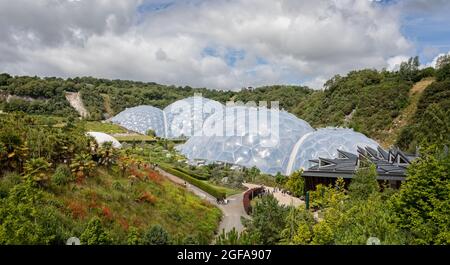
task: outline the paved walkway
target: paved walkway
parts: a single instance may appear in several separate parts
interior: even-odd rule
[[[182,179],[165,171],[160,168],[155,168],[159,173],[171,181],[185,187],[199,197],[206,200],[217,207],[222,211],[223,215],[222,219],[219,225],[218,232],[221,233],[223,229],[227,232],[233,229],[233,227],[239,232],[243,231],[244,227],[241,222],[241,217],[251,218],[246,213],[243,206],[243,195],[245,191],[241,193],[233,195],[227,198],[229,204],[218,204],[214,197],[195,186],[188,183]],[[273,192],[275,188],[264,186],[267,190],[271,191],[280,204],[285,205],[292,205],[297,206],[305,204],[301,199],[282,193],[279,191]],[[248,188],[260,187],[260,185],[249,183],[244,183],[242,184]]]
[[[272,187],[265,186],[263,187],[267,190],[271,192],[277,200],[278,200],[279,204],[288,206],[292,205],[296,207],[301,206],[299,205],[304,205],[304,201],[296,197],[292,196],[288,194],[285,194],[278,190],[274,192],[275,189]],[[250,189],[250,188],[254,188],[263,186],[263,185],[254,184],[250,183],[243,183],[243,185]]]
[[[157,171],[171,181],[175,183],[180,185],[185,186],[185,182],[186,184],[186,188],[193,193],[198,196],[208,201],[212,204],[218,207],[222,212],[223,216],[218,229],[218,232],[221,233],[224,228],[226,232],[231,231],[233,227],[239,232],[243,231],[244,227],[241,222],[241,216],[249,218],[249,217],[245,212],[243,205],[243,192],[229,197],[226,199],[229,201],[228,204],[218,204],[214,197],[193,185],[189,184],[182,179],[167,172],[159,168],[156,168]]]

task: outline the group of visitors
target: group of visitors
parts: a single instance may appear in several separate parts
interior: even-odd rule
[[[217,204],[224,204],[224,205],[228,204],[228,200],[224,198],[216,198]]]

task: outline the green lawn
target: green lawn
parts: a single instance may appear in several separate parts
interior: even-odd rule
[[[118,125],[110,123],[104,123],[97,121],[87,121],[85,127],[87,131],[91,131],[107,133],[108,134],[121,133],[125,133],[128,131],[127,130]]]
[[[152,141],[156,141],[156,139],[154,137],[145,135],[124,135],[122,136],[118,136],[114,137],[119,141],[122,142],[134,142],[147,141],[145,142]]]

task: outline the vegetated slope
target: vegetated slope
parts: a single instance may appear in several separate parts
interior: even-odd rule
[[[350,127],[378,141],[385,147],[397,142],[403,146],[410,145],[413,139],[405,134],[416,134],[417,126],[408,126],[418,120],[409,117],[414,116],[416,102],[423,96],[413,91],[422,89],[427,85],[428,81],[413,86],[423,78],[446,75],[431,68],[419,70],[417,65],[413,65],[412,61],[407,63],[397,72],[379,71],[369,69],[349,72],[346,76],[337,75],[326,82],[324,90],[316,91],[302,86],[280,86],[276,85],[257,88],[246,88],[239,91],[222,91],[199,88],[167,86],[154,83],[100,79],[89,77],[62,79],[58,78],[12,77],[6,74],[0,75],[0,91],[6,91],[11,94],[35,97],[50,94],[52,102],[46,101],[49,106],[30,102],[5,102],[0,99],[0,107],[6,112],[19,110],[34,114],[52,114],[67,116],[74,115],[73,109],[68,113],[66,100],[57,93],[66,91],[79,91],[92,120],[99,120],[107,118],[129,107],[146,104],[162,108],[175,101],[200,93],[205,97],[224,103],[229,100],[248,102],[270,101],[279,101],[279,106],[305,120],[315,127],[340,126]],[[402,139],[398,139],[399,134],[405,135]],[[435,89],[428,93],[438,93]]]
[[[374,70],[362,70],[360,71],[352,71],[346,76],[336,76],[327,82],[325,91],[316,91],[306,100],[300,102],[294,110],[295,114],[311,123],[314,127],[335,126],[348,126],[373,138],[379,141],[387,137],[386,128],[389,128],[394,120],[408,104],[409,99],[408,94],[413,83],[403,80],[398,74],[385,71],[381,72]]]
[[[435,81],[435,78],[426,78],[414,84],[409,93],[409,102],[408,106],[401,111],[400,115],[395,118],[392,122],[390,126],[386,131],[386,136],[384,139],[380,139],[382,145],[387,147],[395,144],[398,137],[402,129],[406,126],[410,124],[413,117],[417,109],[417,105],[422,93],[429,85]]]
[[[195,196],[182,187],[169,182],[143,162],[143,158],[136,154],[130,155],[127,151],[120,152],[108,146],[98,147],[86,137],[82,122],[74,123],[67,119],[19,114],[1,114],[0,119],[0,185],[0,244],[64,244],[69,237],[76,236],[83,240],[83,236],[90,233],[90,224],[98,218],[100,227],[94,231],[103,231],[108,241],[95,241],[94,244],[128,244],[130,236],[143,238],[153,225],[158,224],[168,232],[173,243],[185,242],[206,244],[211,242],[220,220],[221,214],[219,209]],[[132,243],[146,244],[145,238],[141,241]]]
[[[425,89],[420,98],[417,105],[417,110],[412,118],[410,123],[404,127],[400,133],[397,143],[400,147],[411,152],[415,151],[416,147],[429,145],[433,144],[450,146],[450,75],[445,79],[439,80],[431,84]]]

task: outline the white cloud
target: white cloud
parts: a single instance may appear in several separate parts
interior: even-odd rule
[[[450,50],[447,54],[443,53],[438,54],[432,61],[428,63],[423,66],[422,67],[422,68],[431,67],[436,68],[437,61],[439,57],[443,56],[448,55],[450,56]]]
[[[400,69],[400,66],[402,62],[406,62],[408,61],[410,57],[409,56],[399,55],[400,56],[395,56],[388,59],[387,61],[387,65],[386,69],[389,71],[396,71]]]
[[[16,74],[72,76],[80,75],[152,81],[168,84],[199,86],[212,88],[229,89],[279,83],[296,83],[303,82],[317,87],[332,75],[363,67],[381,68],[397,62],[401,54],[411,54],[412,44],[401,35],[397,9],[383,8],[368,1],[349,0],[335,1],[261,0],[179,1],[165,9],[138,14],[138,7],[144,1],[69,1],[57,0],[35,1],[16,1],[12,4],[0,0],[0,34],[6,37],[0,39],[0,70]],[[242,56],[230,59],[231,51],[240,51]],[[207,47],[215,52],[204,52]]]

